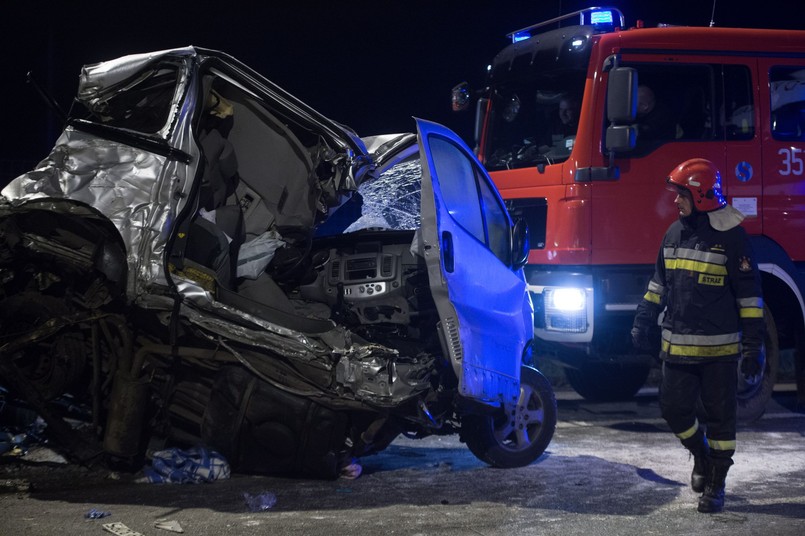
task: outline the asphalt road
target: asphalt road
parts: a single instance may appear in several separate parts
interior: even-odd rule
[[[739,430],[735,465],[728,476],[725,512],[709,515],[696,512],[697,497],[687,486],[692,462],[660,418],[655,390],[645,388],[632,402],[613,404],[585,403],[570,391],[558,391],[560,421],[554,439],[543,457],[528,467],[511,470],[492,469],[480,462],[454,437],[395,441],[384,453],[361,460],[364,474],[354,480],[317,481],[237,475],[230,479],[202,485],[160,485],[132,483],[129,476],[94,472],[70,466],[0,464],[0,535],[108,534],[102,524],[119,523],[146,536],[173,534],[154,525],[160,521],[176,521],[187,536],[268,534],[275,535],[545,535],[768,535],[805,535],[805,410],[798,407],[792,390],[778,391],[762,419]],[[267,511],[253,512],[248,508],[243,494],[273,494],[277,503]],[[112,513],[103,519],[87,520],[84,515],[93,508]]]

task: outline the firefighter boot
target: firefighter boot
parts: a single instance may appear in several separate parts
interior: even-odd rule
[[[709,447],[703,432],[700,428],[694,435],[689,438],[682,440],[682,444],[690,451],[694,459],[694,466],[691,475],[691,489],[697,493],[702,493],[705,488],[705,481],[710,459],[709,456]]]
[[[714,513],[723,511],[725,490],[725,481],[729,468],[733,463],[731,459],[711,458],[707,473],[704,492],[699,500],[697,511],[703,513]]]

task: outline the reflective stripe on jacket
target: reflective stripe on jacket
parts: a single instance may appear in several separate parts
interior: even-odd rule
[[[723,231],[713,230],[705,213],[695,213],[690,217],[673,223],[668,229],[659,252],[654,274],[636,314],[634,325],[643,328],[655,324],[659,314],[665,307],[660,358],[677,363],[738,359],[743,344],[759,346],[763,339],[763,303],[758,268],[744,229],[739,226]]]

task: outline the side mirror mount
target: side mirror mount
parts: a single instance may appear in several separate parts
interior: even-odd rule
[[[510,242],[511,248],[511,265],[513,270],[517,271],[524,267],[527,263],[530,251],[530,245],[528,227],[526,221],[518,218],[515,222],[511,230],[511,238]]]
[[[489,103],[489,99],[482,97],[477,100],[476,111],[473,133],[475,143],[477,148],[480,144],[483,127],[487,120],[486,116],[488,112]]]
[[[470,88],[468,83],[464,81],[452,88],[451,95],[451,107],[453,112],[457,112],[466,110],[469,107],[471,98],[470,93]]]

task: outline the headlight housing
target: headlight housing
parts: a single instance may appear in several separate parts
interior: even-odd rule
[[[556,331],[570,333],[582,333],[588,330],[587,311],[587,295],[585,289],[570,287],[559,287],[555,288],[545,288],[544,293],[544,307],[545,329],[549,331]]]

